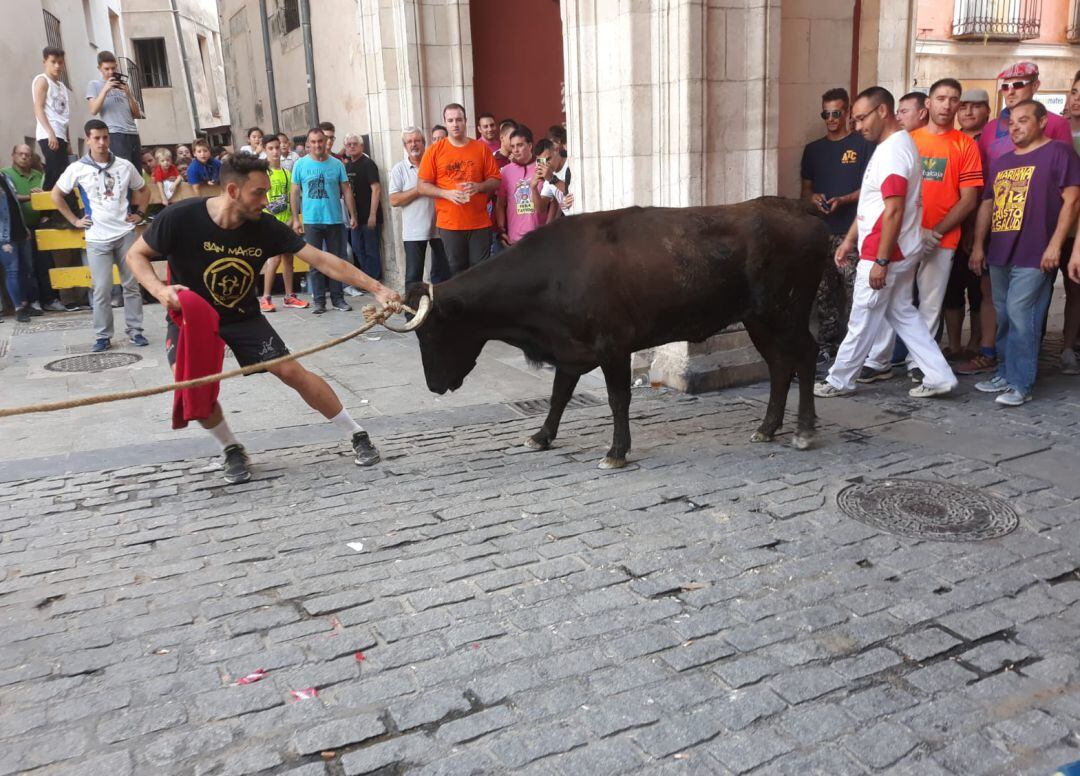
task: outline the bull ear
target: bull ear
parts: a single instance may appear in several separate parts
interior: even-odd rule
[[[426,295],[421,297],[416,308],[416,315],[408,322],[404,326],[400,326],[384,321],[382,325],[386,328],[392,331],[402,333],[413,331],[423,324],[431,309],[431,299]]]

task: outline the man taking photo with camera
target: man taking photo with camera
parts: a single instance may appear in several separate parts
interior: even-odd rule
[[[98,68],[102,78],[88,82],[86,95],[89,113],[105,122],[109,131],[112,153],[131,162],[141,174],[142,168],[141,145],[135,120],[143,117],[140,106],[133,95],[127,81],[127,77],[119,72],[119,66],[115,55],[109,51],[100,51],[97,57]]]

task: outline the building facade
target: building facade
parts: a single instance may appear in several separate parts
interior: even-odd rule
[[[915,86],[925,88],[941,77],[957,77],[965,86],[986,88],[991,97],[995,115],[1003,104],[997,90],[996,76],[1008,64],[1025,59],[1039,64],[1041,85],[1039,96],[1054,110],[1062,107],[1080,63],[1080,0],[919,0],[917,13],[914,79]]]
[[[505,0],[497,13],[477,0],[220,0],[234,132],[255,124],[300,135],[315,119],[334,121],[339,137],[350,130],[371,137],[369,150],[384,172],[401,157],[400,130],[409,124],[430,128],[447,102],[463,102],[472,118],[478,110],[520,118],[534,93],[555,122],[565,115],[576,201],[579,212],[634,206],[687,206],[731,203],[767,194],[799,194],[799,157],[804,143],[821,135],[820,94],[835,85],[856,89],[879,83],[901,94],[912,84],[916,0],[581,0]],[[637,363],[660,381],[684,389],[707,389],[761,374],[759,362],[744,333],[733,330],[696,346],[680,342],[640,356]],[[531,45],[504,61],[473,49],[492,23],[532,29]],[[396,213],[383,234],[387,279],[399,285],[404,274]],[[552,10],[546,3],[558,5],[560,29],[529,21]],[[559,81],[559,112],[548,95]],[[270,56],[263,44],[262,19],[266,19]],[[310,26],[310,46],[305,50],[305,22]],[[560,53],[560,71],[547,68]],[[544,118],[532,130],[544,134]]]
[[[138,124],[144,145],[167,145],[191,142],[196,136],[207,136],[213,144],[224,144],[230,141],[229,129],[231,120],[216,0],[122,0],[125,29],[131,55],[138,69],[146,118]]]

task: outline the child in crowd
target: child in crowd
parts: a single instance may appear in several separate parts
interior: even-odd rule
[[[269,165],[270,188],[267,193],[268,204],[265,210],[283,223],[291,226],[292,214],[290,206],[291,174],[282,167],[282,152],[281,139],[277,136],[272,135],[265,140],[264,152]],[[260,300],[260,309],[264,312],[274,312],[276,308],[272,301],[272,289],[278,265],[283,262],[283,277],[285,294],[283,302],[284,307],[302,309],[309,306],[309,302],[299,299],[294,292],[294,262],[292,253],[271,257],[264,266],[264,295]]]
[[[158,147],[154,152],[156,164],[152,174],[153,180],[157,183],[163,207],[169,205],[180,179],[178,170],[173,164],[171,151],[164,147]]]
[[[260,158],[264,158],[264,132],[258,127],[252,127],[247,131],[248,144],[241,147],[240,152],[247,153]]]
[[[210,192],[206,191],[207,185],[215,185],[219,183],[220,170],[221,164],[217,159],[212,158],[210,144],[205,139],[198,139],[193,145],[194,158],[188,167],[186,181],[194,187],[197,196],[207,196]]]

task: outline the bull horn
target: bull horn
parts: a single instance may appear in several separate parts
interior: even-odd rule
[[[383,322],[383,326],[388,329],[395,332],[402,333],[410,332],[418,328],[423,323],[431,309],[431,300],[426,294],[420,298],[416,313],[413,318],[402,326],[391,324],[388,320]]]

